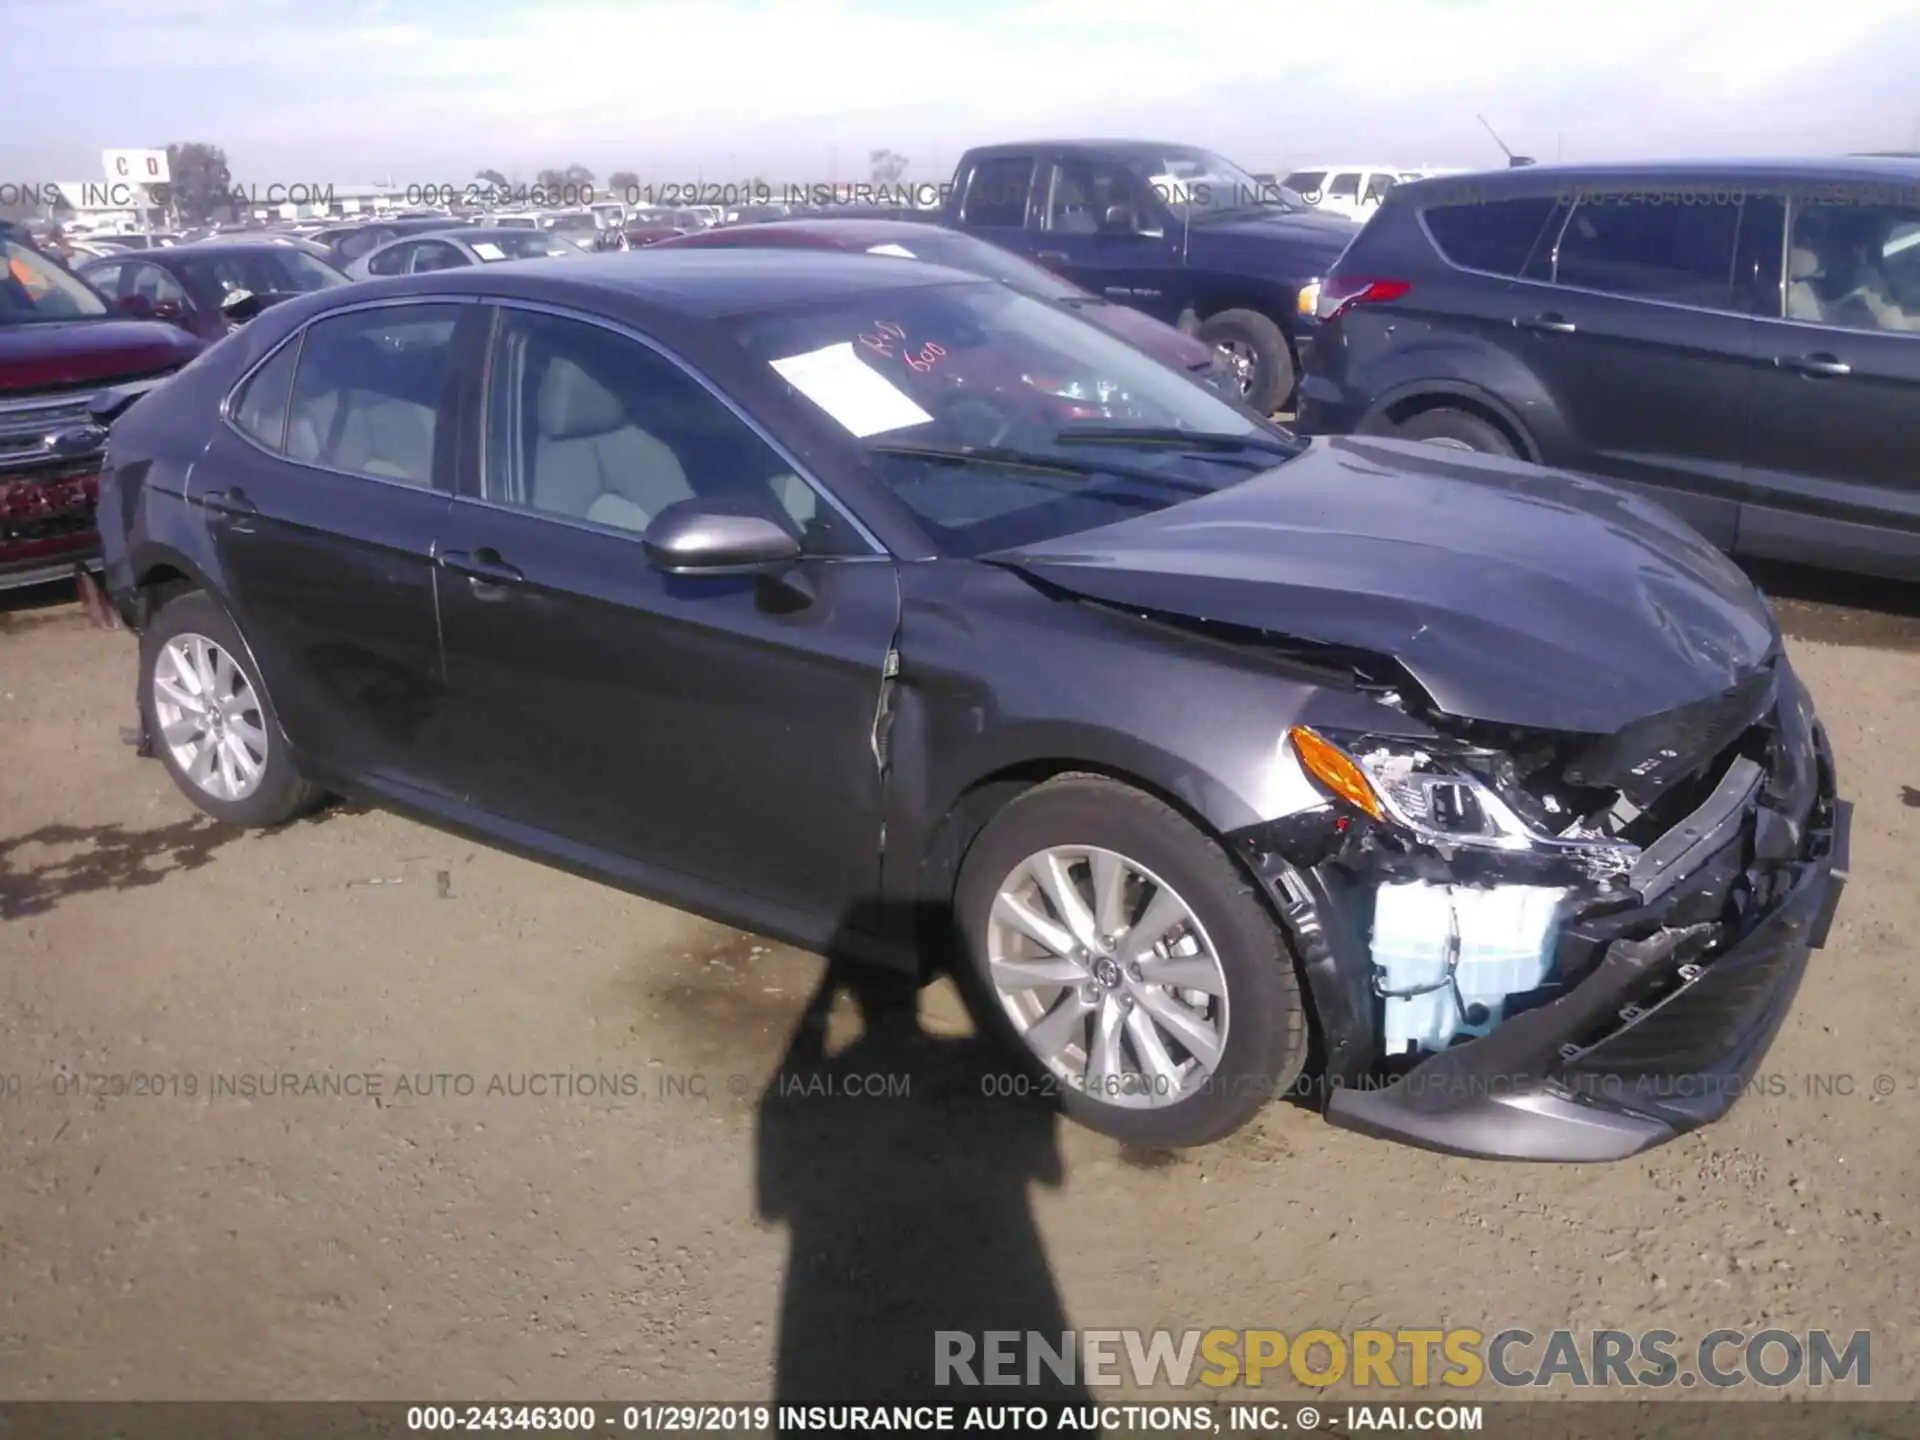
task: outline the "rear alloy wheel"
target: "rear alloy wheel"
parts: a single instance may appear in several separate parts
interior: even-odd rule
[[[1265,416],[1280,410],[1295,388],[1295,369],[1284,331],[1271,319],[1255,311],[1232,308],[1209,317],[1198,325],[1197,337],[1212,347],[1223,365],[1237,380],[1243,401]]]
[[[1219,848],[1174,810],[1149,796],[1102,777],[1069,775],[1015,799],[990,825],[969,852],[956,899],[976,985],[985,992],[983,1008],[1028,1059],[1074,1119],[1124,1141],[1159,1146],[1197,1146],[1230,1134],[1297,1078],[1306,1055],[1305,1022],[1290,954],[1251,886]]]
[[[319,795],[295,771],[277,719],[231,620],[202,592],[175,599],[160,610],[142,638],[140,704],[152,747],[184,794],[212,818],[252,828],[280,823],[312,807]]]
[[[1440,446],[1511,458],[1517,454],[1513,443],[1496,425],[1478,415],[1456,408],[1442,407],[1419,412],[1392,431],[1394,438],[1422,441]]]

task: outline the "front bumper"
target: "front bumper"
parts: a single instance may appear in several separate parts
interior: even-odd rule
[[[1808,712],[1796,733],[1782,729],[1783,757],[1771,775],[1750,761],[1735,761],[1708,800],[1643,854],[1632,884],[1643,904],[1572,917],[1561,932],[1559,956],[1584,953],[1577,980],[1555,998],[1516,1013],[1482,1037],[1451,1045],[1389,1081],[1353,1056],[1329,1065],[1327,1119],[1345,1128],[1448,1153],[1495,1159],[1591,1162],[1621,1159],[1721,1117],[1745,1093],[1794,999],[1812,950],[1823,946],[1846,878],[1850,809],[1837,798],[1833,759],[1824,735]],[[1368,970],[1357,935],[1342,935],[1337,919],[1303,935],[1298,904],[1289,912],[1324,1028],[1354,1033],[1375,1001],[1354,974]],[[1703,900],[1740,889],[1751,897],[1743,909],[1700,924]],[[1785,689],[1798,697],[1798,681],[1785,677]]]

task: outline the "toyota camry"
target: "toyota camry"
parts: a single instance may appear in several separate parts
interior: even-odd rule
[[[138,638],[139,743],[207,815],[270,827],[336,793],[351,794],[796,945],[885,964],[953,967],[990,1023],[1074,1118],[1128,1142],[1184,1147],[1224,1137],[1281,1093],[1316,1098],[1340,1125],[1448,1151],[1510,1158],[1607,1160],[1659,1143],[1723,1113],[1764,1054],[1828,925],[1843,881],[1846,819],[1827,742],[1764,598],[1718,551],[1662,509],[1589,480],[1498,458],[1381,439],[1299,440],[1056,305],[917,259],[688,250],[476,267],[367,282],[281,302],[136,404],[114,428],[99,504],[111,601]]]

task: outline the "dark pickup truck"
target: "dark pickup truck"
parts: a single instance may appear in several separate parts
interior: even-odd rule
[[[1301,287],[1323,277],[1360,228],[1346,219],[1316,213],[1288,191],[1257,179],[1214,152],[1191,146],[1143,141],[1048,141],[988,146],[970,150],[960,159],[942,218],[944,223],[1030,257],[1084,288],[1188,330],[1214,346],[1239,378],[1244,398],[1265,413],[1281,409],[1293,392],[1314,319],[1297,308]]]

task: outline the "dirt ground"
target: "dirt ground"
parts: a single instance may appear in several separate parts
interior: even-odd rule
[[[906,1095],[783,1094],[778,1081],[823,962],[384,814],[340,807],[274,834],[240,834],[199,821],[162,770],[120,742],[131,716],[132,640],[94,630],[60,594],[13,598],[0,618],[0,1397],[753,1400],[803,1391],[875,1400],[893,1379],[930,1368],[935,1328],[1319,1327],[1668,1328],[1690,1343],[1716,1328],[1872,1330],[1873,1398],[1920,1398],[1920,1170],[1915,935],[1920,933],[1920,606],[1783,601],[1794,656],[1831,731],[1854,816],[1854,880],[1767,1067],[1784,1093],[1751,1095],[1720,1125],[1606,1168],[1499,1166],[1438,1157],[1340,1132],[1286,1104],[1223,1145],[1179,1156],[1129,1153],[1022,1100],[982,1098],[1008,1065],[976,1044],[950,994],[921,995],[918,1021],[871,998],[864,1027],[841,1000],[830,1028],[839,1075],[906,1075]]]

